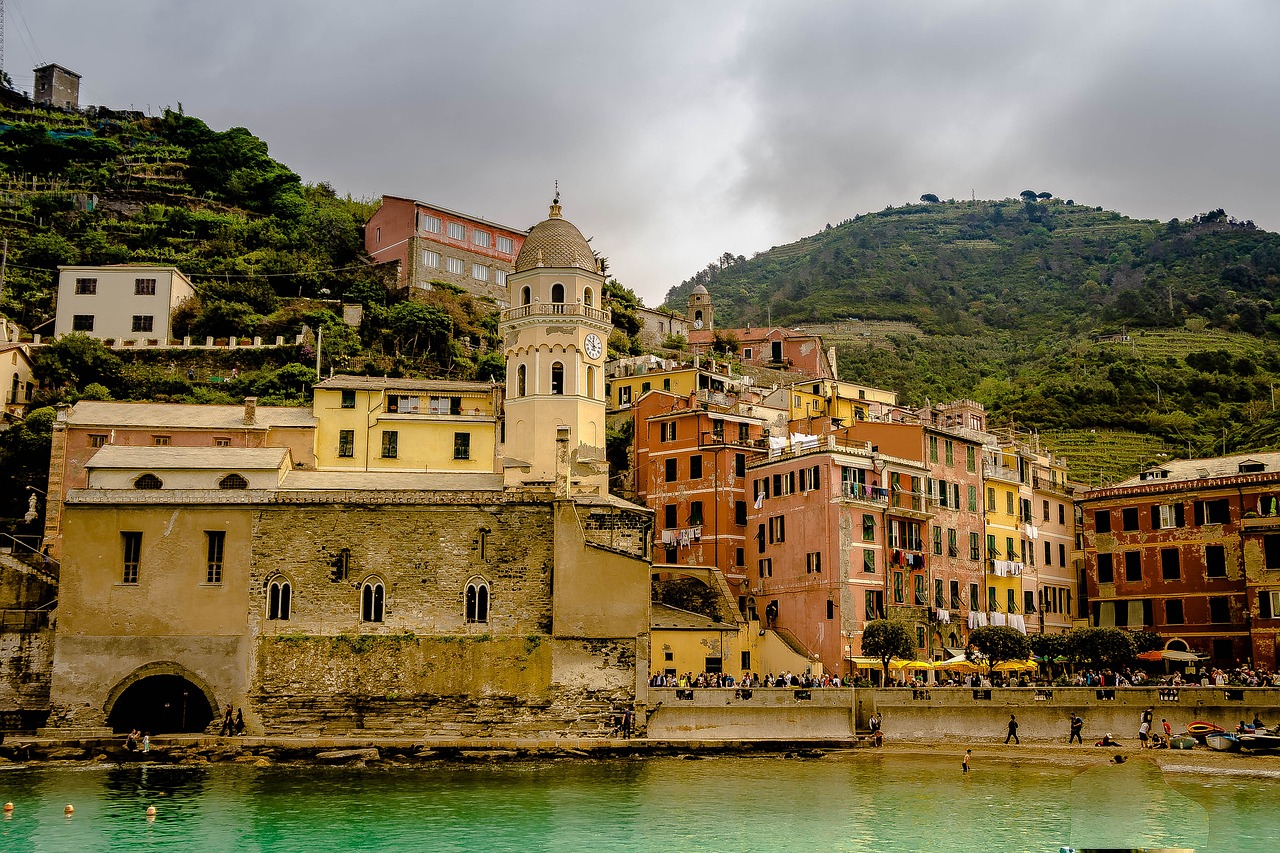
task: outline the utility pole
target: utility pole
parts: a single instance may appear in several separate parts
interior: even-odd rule
[[[321,378],[321,362],[322,348],[323,326],[322,324],[317,328],[316,343],[316,363],[317,383]]]

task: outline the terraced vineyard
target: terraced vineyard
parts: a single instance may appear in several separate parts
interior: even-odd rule
[[[1092,486],[1108,485],[1130,477],[1147,467],[1158,464],[1171,457],[1187,457],[1186,449],[1176,447],[1155,436],[1120,430],[1064,430],[1045,431],[1040,434],[1041,442],[1055,453],[1067,458],[1069,474],[1073,481]]]

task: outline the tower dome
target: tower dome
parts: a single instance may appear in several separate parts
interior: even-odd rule
[[[693,294],[705,295],[709,295],[709,292],[703,284],[697,284],[692,291]]]
[[[525,240],[515,262],[514,269],[517,273],[538,267],[575,268],[597,274],[597,263],[593,252],[579,230],[571,223],[562,217],[558,196],[551,205],[548,218],[534,226]]]

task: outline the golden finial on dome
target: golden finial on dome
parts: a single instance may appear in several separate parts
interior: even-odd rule
[[[560,195],[558,187],[558,179],[555,182],[555,192],[553,200],[550,206],[549,218],[561,218],[561,214]]]

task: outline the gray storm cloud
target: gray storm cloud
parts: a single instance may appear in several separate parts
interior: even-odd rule
[[[1028,187],[1150,218],[1185,217],[1218,206],[1267,228],[1280,228],[1273,153],[1280,148],[1280,58],[1267,42],[1280,30],[1280,6],[1265,2],[1140,2],[1072,5],[1007,2],[426,3],[397,0],[366,4],[287,0],[206,2],[10,0],[6,66],[19,88],[30,89],[30,67],[55,61],[84,74],[82,102],[159,109],[178,104],[218,128],[243,124],[268,141],[274,154],[310,181],[324,180],[353,195],[406,194],[524,228],[541,218],[558,179],[569,215],[611,260],[613,271],[654,305],[669,288],[724,252],[748,254],[796,239],[833,222],[933,192],[945,197],[1007,197]]]

